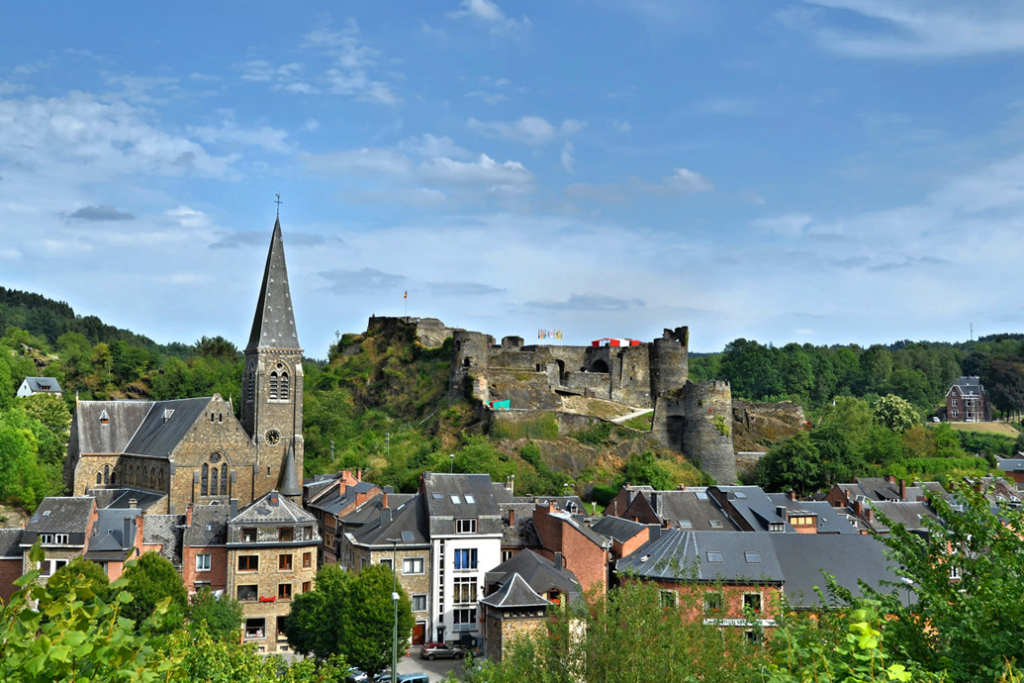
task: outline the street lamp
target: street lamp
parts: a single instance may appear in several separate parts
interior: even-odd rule
[[[397,683],[397,659],[398,637],[398,614],[399,594],[397,591],[397,539],[392,539],[393,545],[392,570],[393,570],[393,586],[392,595],[394,616],[393,625],[392,659],[391,664],[391,683]]]
[[[454,461],[455,456],[454,454],[450,454],[449,459],[450,457],[450,473],[453,473]]]

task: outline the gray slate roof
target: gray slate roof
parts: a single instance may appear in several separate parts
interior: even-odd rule
[[[186,519],[185,515],[145,515],[143,530],[143,543],[147,545],[163,545],[159,553],[167,559],[176,567],[180,568],[182,564],[182,551],[183,529]]]
[[[554,589],[564,594],[569,601],[573,601],[582,596],[582,588],[575,574],[564,567],[556,566],[554,562],[530,550],[525,550],[514,555],[509,559],[486,573],[485,582],[488,586],[492,584],[506,585],[514,577],[523,578],[533,591],[542,594]]]
[[[634,574],[641,577],[672,581],[720,582],[727,583],[783,583],[784,577],[768,532],[688,531],[671,529],[662,531],[660,538],[645,545],[616,564],[617,574]]]
[[[41,533],[59,532],[64,533],[85,533],[88,527],[91,512],[95,503],[95,498],[78,496],[80,497],[48,497],[43,500],[25,527],[25,531]]]
[[[59,382],[55,378],[47,377],[25,377],[24,381],[28,383],[29,388],[35,393],[62,392]]]
[[[315,492],[310,495],[310,499],[317,497],[306,504],[306,508],[319,510],[331,515],[336,515],[355,500],[356,494],[365,493],[373,489],[376,485],[370,482],[361,481],[347,487],[343,496],[340,492],[336,479],[325,483],[330,486],[330,490],[324,491],[322,486]],[[389,491],[389,505],[391,500],[391,495]]]
[[[128,551],[134,547],[138,518],[143,514],[141,509],[102,509],[97,511],[97,519],[93,526],[93,531],[89,543],[89,552],[98,551]]]
[[[193,507],[192,524],[184,529],[184,541],[188,546],[197,547],[227,544],[227,521],[231,514],[231,506],[223,505],[197,505]]]
[[[300,349],[299,345],[291,299],[280,223],[278,218],[275,224],[270,245],[256,311],[248,344],[247,351],[265,347],[291,349]]]
[[[874,589],[886,592],[891,589],[882,583],[901,581],[886,557],[884,545],[871,535],[853,535],[773,534],[771,539],[785,578],[784,592],[787,600],[794,608],[811,608],[821,606],[821,601],[814,587],[825,589],[826,584],[822,571],[829,573],[840,586],[850,591],[854,597],[862,597],[861,580]],[[906,604],[909,598],[907,590],[899,590],[900,599]]]
[[[379,521],[379,512],[383,505],[383,494],[378,494],[373,497],[340,519],[341,525],[346,528],[359,527]],[[390,508],[396,509],[415,498],[420,494],[397,494],[388,492],[388,504]]]
[[[151,507],[165,498],[166,494],[136,489],[126,488],[111,489],[87,489],[86,494],[97,499],[97,506],[104,509],[108,508],[127,509],[131,507],[131,501],[134,500],[137,508],[141,510],[147,510]]]
[[[644,494],[658,517],[684,529],[701,530],[728,530],[732,528],[732,524],[707,494],[705,489],[651,491]]]
[[[541,546],[532,517],[535,506],[532,502],[515,502],[500,504],[503,517],[502,546],[537,547]],[[515,511],[515,526],[508,524],[509,511]]]
[[[856,526],[850,522],[850,518],[824,501],[796,501],[790,500],[787,494],[778,493],[765,495],[777,506],[785,506],[791,514],[800,511],[809,512],[817,517],[817,534],[858,534],[859,532]]]
[[[925,528],[923,521],[926,517],[938,522],[938,517],[926,502],[912,501],[872,501],[868,503],[875,511],[875,521],[867,523],[877,532],[884,533],[888,531],[888,527],[877,514],[884,514],[893,524],[900,523],[909,531],[920,530]]]
[[[961,376],[955,381],[954,385],[958,387],[963,395],[979,395],[984,389],[983,385],[980,382],[980,377],[976,376]]]
[[[486,605],[502,608],[529,607],[540,607],[550,605],[548,601],[532,589],[523,578],[515,573],[511,579],[493,594],[484,598],[480,602]]]
[[[0,530],[0,558],[11,557],[21,558],[23,555],[23,551],[20,545],[21,529],[8,528],[4,528]]]
[[[647,528],[647,525],[623,518],[611,516],[605,516],[592,523],[589,528],[597,533],[622,543],[634,537],[644,529]]]
[[[455,530],[454,520],[462,518],[477,518],[478,534],[502,534],[502,516],[499,504],[500,491],[494,488],[488,474],[449,474],[426,472],[424,476],[423,493],[430,526],[430,536],[451,535]],[[506,496],[506,500],[510,500],[512,496]]]
[[[80,453],[119,454],[123,452],[142,423],[154,403],[150,401],[78,401],[76,407],[72,429]],[[105,412],[108,419],[108,424],[102,424],[101,417]]]
[[[302,490],[297,473],[294,449],[290,445],[282,471],[279,489],[280,493],[285,496],[301,496]]]
[[[378,506],[363,505],[362,507],[376,513],[376,517],[371,519],[352,534],[358,544],[373,546],[391,546],[394,539],[399,539],[399,545],[421,545],[429,543],[429,523],[427,517],[426,507],[421,494],[395,507],[392,502],[394,497],[389,495],[390,521],[379,504],[383,497],[379,496],[374,499],[378,501]]]
[[[775,504],[770,500],[765,492],[759,486],[717,486],[719,490],[727,493],[729,502],[733,505],[737,513],[752,529],[768,531],[771,523],[783,523],[785,531],[793,531],[790,524],[778,515]]]
[[[211,399],[209,397],[155,402],[124,451],[126,454],[152,456],[167,458],[195,423],[206,411]]]
[[[228,520],[228,524],[237,525],[286,524],[298,522],[316,522],[315,517],[290,501],[278,491],[272,491],[249,505],[234,517]]]

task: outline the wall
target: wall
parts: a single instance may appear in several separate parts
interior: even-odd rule
[[[543,548],[539,553],[554,562],[555,553],[561,553],[564,567],[575,574],[580,583],[582,589],[585,593],[594,588],[601,594],[606,593],[609,555],[607,550],[599,546],[577,529],[567,520],[559,517],[552,504],[536,506],[533,516],[534,525]]]
[[[732,440],[732,408],[731,389],[729,383],[724,381],[709,381],[698,384],[688,381],[683,390],[686,415],[685,430],[683,436],[683,451],[690,459],[698,461],[703,469],[721,485],[731,485],[737,482],[736,464]]]
[[[23,557],[13,557],[11,558],[0,558],[0,602],[7,604],[12,596],[19,588],[12,583],[23,575]]]

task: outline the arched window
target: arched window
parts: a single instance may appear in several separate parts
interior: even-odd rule
[[[221,480],[220,495],[227,495],[228,473],[228,469],[227,464],[223,464],[221,470]]]
[[[208,495],[209,469],[209,465],[204,463],[202,466],[201,479],[201,495],[205,496]]]
[[[272,371],[269,377],[268,396],[269,400],[278,400],[279,384],[279,376],[277,371]]]
[[[247,365],[243,379],[246,403],[254,403],[256,390],[256,367],[255,360],[250,360]]]
[[[116,485],[117,475],[116,471],[110,474],[110,484],[112,485]]]
[[[109,465],[105,465],[103,471],[103,484],[106,485],[109,483],[109,475],[110,469]]]
[[[211,474],[210,485],[211,495],[216,495],[218,491],[218,477],[219,473],[217,467],[213,467]]]
[[[166,475],[165,471],[161,468],[158,472],[158,487],[161,491],[165,490],[165,481]]]
[[[282,372],[280,379],[280,389],[279,396],[281,400],[289,400],[289,374],[286,372]]]
[[[97,470],[96,479],[96,485],[101,485],[102,483],[102,473],[98,471]]]

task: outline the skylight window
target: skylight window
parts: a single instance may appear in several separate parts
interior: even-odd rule
[[[734,496],[738,499],[745,499],[747,498],[747,494],[745,492],[741,491],[736,491]]]
[[[475,504],[475,499],[473,495],[469,494],[465,494],[464,496],[466,504]]]
[[[450,498],[452,503],[456,505],[460,505],[461,504],[461,500],[458,494],[450,494]]]
[[[433,493],[431,497],[435,500],[442,500],[443,498],[443,494],[439,493]]]
[[[722,528],[722,522],[719,520],[710,520],[710,526],[713,528]]]
[[[695,493],[698,500],[708,500],[708,494],[704,491],[699,491]]]
[[[751,552],[747,551],[749,552],[745,552],[745,559],[747,563],[760,563],[761,559],[760,554],[756,552]]]
[[[692,520],[684,519],[679,521],[680,528],[686,529],[690,529],[693,527]]]
[[[723,558],[722,553],[718,551],[709,551],[706,553],[707,561],[710,562],[722,562]]]

